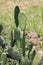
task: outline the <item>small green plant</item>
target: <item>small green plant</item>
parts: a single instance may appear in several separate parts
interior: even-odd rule
[[[20,26],[19,25],[18,17],[20,10],[18,6],[16,6],[14,12],[14,16],[16,27]]]
[[[14,45],[13,33],[13,31],[11,31],[11,47],[15,46]]]
[[[18,19],[19,21],[19,26],[22,31],[26,30],[26,21],[27,19],[24,13],[19,13]]]
[[[21,59],[21,55],[19,51],[15,50],[11,47],[7,50],[9,55],[12,59],[20,61]]]
[[[40,62],[42,58],[42,54],[41,54],[38,52],[37,52],[32,63],[32,65],[39,65]]]
[[[41,59],[42,56],[38,53],[35,52],[35,50],[34,51],[32,49],[33,48],[33,45],[30,43],[31,45],[29,45],[27,56],[26,54],[27,51],[25,47],[26,46],[25,30],[26,30],[26,23],[27,21],[26,20],[27,18],[26,17],[25,14],[20,12],[20,10],[18,6],[15,7],[15,11],[14,11],[14,20],[15,20],[16,28],[14,29],[14,33],[13,30],[11,30],[11,38],[10,39],[11,39],[11,45],[10,45],[11,47],[8,47],[6,46],[5,51],[7,47],[7,52],[2,50],[2,49],[0,49],[0,60],[1,62],[0,62],[0,65],[1,65],[2,62],[2,65],[35,65],[35,64],[38,65]],[[2,31],[3,28],[2,28],[2,26],[0,27],[0,32]],[[35,24],[33,24],[36,30]],[[16,48],[13,47],[16,47]],[[43,17],[43,15],[42,16]],[[23,45],[21,46],[21,45]],[[15,46],[14,46],[15,45]],[[17,49],[16,49],[17,48]],[[22,50],[21,50],[22,49]]]
[[[2,63],[1,64],[5,65],[5,64],[7,61],[7,57],[5,53],[2,53],[1,55],[1,59]]]
[[[15,13],[14,17],[15,15],[15,19],[16,27],[17,27],[14,31],[15,39],[16,39],[17,43],[18,47],[20,44],[17,42],[20,42],[21,44],[21,40],[20,35],[21,37],[19,30],[18,31],[18,26],[21,30],[22,33],[23,31],[22,37],[23,35],[22,39],[22,46],[23,52],[23,56],[25,56],[25,35],[26,23],[26,16],[22,13],[20,13],[20,10],[18,6],[15,7],[15,12],[13,13]],[[19,38],[19,41],[17,41],[18,40]]]
[[[19,26],[22,32],[23,32],[22,37],[23,35],[22,39],[22,43],[23,55],[25,58],[25,36],[26,24],[26,17],[23,13],[19,13],[19,18],[18,16],[19,22]]]

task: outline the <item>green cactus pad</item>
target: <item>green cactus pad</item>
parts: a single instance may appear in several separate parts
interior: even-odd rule
[[[32,65],[39,65],[40,62],[42,58],[42,54],[38,52],[37,52],[34,58]]]
[[[21,54],[16,50],[14,50],[11,46],[8,50],[8,54],[10,55],[12,59],[16,60],[20,60],[21,58]]]
[[[16,40],[20,40],[20,33],[19,29],[15,29],[14,32],[14,36]]]
[[[18,20],[19,18],[19,27],[22,29],[20,30],[24,30],[26,26],[26,15],[25,17],[24,13],[19,13]]]
[[[14,11],[14,15],[16,27],[18,27],[19,24],[18,17],[20,11],[19,6],[16,6]]]

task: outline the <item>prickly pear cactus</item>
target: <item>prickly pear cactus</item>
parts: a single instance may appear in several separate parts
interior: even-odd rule
[[[22,29],[20,30],[24,30],[26,27],[26,15],[25,17],[24,13],[19,13],[18,19],[19,21],[19,27]]]
[[[36,53],[35,50],[31,52],[30,52],[28,57],[31,62],[30,61],[31,65]]]
[[[14,31],[14,35],[16,42],[17,47],[20,48],[20,42],[21,36],[20,31],[17,27]]]
[[[16,6],[14,12],[14,17],[16,26],[17,28],[19,24],[18,17],[20,11],[19,6]]]
[[[20,61],[19,60],[21,59],[21,55],[18,51],[13,49],[13,48],[10,47],[8,50],[8,54],[10,55],[12,59]]]
[[[13,35],[13,31],[11,31],[11,46],[13,47],[14,46],[14,42],[12,41],[14,41],[13,37],[14,39]]]
[[[38,52],[37,52],[32,63],[32,65],[39,65],[40,62],[42,58],[42,54]]]
[[[19,29],[16,28],[14,31],[14,36],[16,40],[20,40],[20,33]]]
[[[22,44],[23,55],[25,58],[25,43],[26,45],[25,40],[25,31],[23,31],[23,33]]]

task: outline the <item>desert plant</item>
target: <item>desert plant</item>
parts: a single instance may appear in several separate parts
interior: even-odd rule
[[[8,49],[8,54],[12,59],[16,60],[21,61],[21,55],[19,51],[15,50],[11,47]]]
[[[22,39],[22,46],[23,52],[23,56],[25,56],[25,35],[26,23],[26,15],[25,17],[24,13],[19,13],[19,18],[18,16],[19,22],[19,26],[23,33],[22,36],[23,36]]]
[[[21,31],[23,31],[23,34],[22,35],[23,37],[22,38],[24,38],[22,39],[22,49],[23,49],[23,56],[25,56],[25,29],[26,29],[26,16],[23,13],[19,13],[20,11],[18,6],[15,7],[15,12],[14,13],[16,14],[14,16],[15,16],[15,23],[16,23],[16,27],[19,27],[21,29]],[[17,29],[15,29],[15,33],[14,33],[17,42],[19,42],[17,41],[19,39],[19,41],[21,41],[20,39],[20,32],[18,31],[18,28]],[[19,43],[16,43],[19,44]],[[19,33],[18,33],[19,32]]]
[[[14,17],[16,26],[17,28],[19,24],[18,17],[20,11],[19,6],[16,6],[14,10]]]
[[[14,34],[16,34],[14,32],[16,31],[12,30],[11,31],[11,47],[12,47],[15,45],[16,41],[15,39],[17,38],[14,38]]]
[[[2,53],[1,55],[1,59],[2,63],[1,64],[5,65],[6,61],[7,63],[7,58],[6,53]]]
[[[38,52],[37,52],[33,60],[32,65],[39,65],[40,62],[42,58],[42,54]]]
[[[20,44],[21,36],[20,31],[17,27],[14,31],[14,37],[16,41],[16,44],[19,50],[20,50]]]
[[[14,45],[13,40],[14,42],[13,37],[13,31],[11,31],[11,44],[12,48]]]
[[[20,40],[20,33],[19,29],[16,28],[14,31],[14,36],[16,40]]]
[[[26,19],[27,19],[24,13],[19,13],[18,19],[19,21],[19,26],[22,31],[26,29]]]
[[[23,35],[22,44],[23,48],[22,46],[23,51],[23,55],[25,58],[25,31],[23,31]]]

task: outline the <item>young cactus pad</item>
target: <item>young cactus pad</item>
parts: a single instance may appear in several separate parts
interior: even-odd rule
[[[18,20],[19,18],[19,27],[22,29],[20,30],[24,30],[26,27],[26,15],[25,17],[24,13],[19,13]]]
[[[16,6],[14,11],[14,15],[16,27],[18,27],[19,24],[18,17],[20,10],[18,6]]]
[[[14,44],[13,33],[13,31],[11,31],[11,45],[13,48]]]
[[[14,31],[14,36],[16,40],[20,40],[20,30],[16,28]]]

